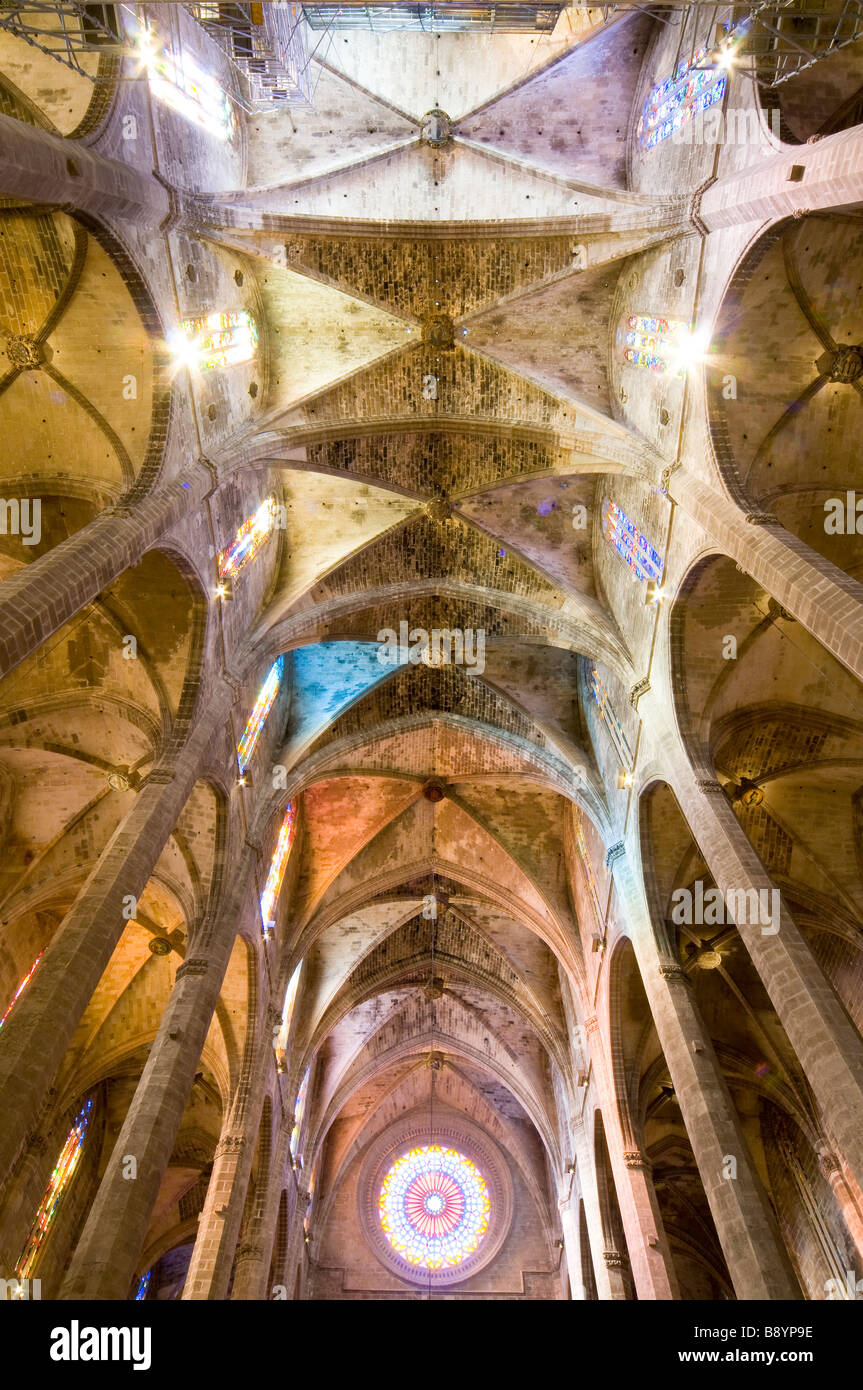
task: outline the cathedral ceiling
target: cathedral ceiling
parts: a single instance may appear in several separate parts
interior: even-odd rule
[[[579,1103],[565,1044],[573,980],[584,1013],[597,1007],[599,955],[577,898],[573,804],[594,822],[599,866],[617,767],[598,766],[584,710],[592,663],[602,666],[633,729],[629,692],[643,671],[645,618],[614,593],[600,559],[598,512],[612,476],[648,500],[673,452],[679,399],[622,381],[614,334],[636,291],[663,307],[692,269],[685,198],[635,187],[626,162],[632,110],[655,35],[652,19],[584,13],[564,38],[534,50],[529,38],[405,35],[402,64],[389,62],[382,35],[338,37],[324,55],[312,110],[250,118],[246,183],[231,160],[162,162],[199,215],[198,233],[171,232],[181,283],[160,289],[162,318],[242,299],[261,327],[260,366],[237,368],[232,383],[194,382],[198,429],[181,417],[184,456],[237,454],[229,500],[215,503],[206,542],[178,528],[176,552],[151,551],[3,685],[0,886],[10,977],[47,942],[154,762],[179,729],[205,637],[196,566],[271,491],[285,508],[286,532],[263,553],[255,579],[219,616],[225,647],[244,651],[256,679],[283,652],[292,693],[273,758],[288,781],[260,798],[248,831],[266,847],[287,793],[301,796],[285,957],[305,970],[285,1094],[318,1057],[309,1164],[318,1156],[329,1185],[399,1116],[435,1102],[476,1122],[510,1151],[544,1211],[536,1153],[559,1166],[571,1157],[558,1118]],[[859,875],[854,826],[830,804],[838,786],[858,814],[863,730],[854,682],[731,561],[707,561],[679,603],[687,734],[732,792],[753,842],[806,921],[829,898],[817,948],[855,990],[860,977],[847,948]],[[168,372],[113,248],[63,211],[4,207],[0,233],[18,291],[15,317],[0,323],[0,433],[16,441],[14,473],[49,500],[36,560],[151,471],[161,442]],[[863,389],[847,351],[862,343],[858,218],[833,215],[790,223],[732,288],[716,323],[716,366],[747,383],[746,410],[733,410],[711,386],[710,421],[727,432],[741,490],[814,548],[812,459],[822,460],[817,497],[845,487]],[[191,932],[204,918],[219,873],[220,795],[202,780],[192,796],[70,1046],[60,1087],[98,1080],[141,1056],[153,1037]],[[765,1075],[788,1108],[806,1118],[805,1087],[737,934],[704,931],[674,941],[742,1093]],[[632,1111],[671,1157],[658,1181],[675,1184],[686,1226],[685,1138],[633,961],[620,960],[620,1049]],[[238,940],[201,1063],[200,1113],[226,1099],[242,1058],[251,990],[247,946]],[[662,914],[675,887],[706,871],[668,790],[658,789],[648,810]],[[460,665],[383,664],[380,634],[438,630],[483,634],[482,657]],[[859,579],[854,537],[832,537],[829,559]],[[83,115],[60,93],[46,116],[62,130]],[[0,579],[22,564],[20,547],[0,535]],[[447,118],[444,142],[430,145],[423,117],[436,108]],[[190,1183],[202,1165],[178,1152],[174,1179]],[[138,660],[123,659],[122,637],[137,633]],[[716,656],[730,629],[741,659]]]

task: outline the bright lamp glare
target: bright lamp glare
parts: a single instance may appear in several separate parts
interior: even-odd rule
[[[185,368],[191,371],[199,369],[200,363],[200,350],[197,340],[191,339],[181,331],[175,331],[168,335],[168,344],[173,360],[175,372]]]
[[[708,335],[702,330],[687,329],[677,335],[669,353],[668,372],[684,375],[689,368],[703,362],[708,345]]]

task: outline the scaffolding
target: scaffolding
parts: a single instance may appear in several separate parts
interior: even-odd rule
[[[271,109],[281,103],[308,104],[311,100],[310,58],[306,51],[305,28],[301,5],[272,0],[268,3],[190,4],[182,6],[221,48],[243,79],[232,96],[248,112]],[[122,4],[61,3],[33,0],[21,6],[0,0],[0,28],[58,61],[95,84],[115,80],[117,65],[93,64],[92,54],[140,61],[134,37],[137,24],[123,23],[123,11],[134,21],[133,7]]]
[[[184,7],[219,45],[246,78],[249,98],[255,111],[283,103],[308,104],[311,100],[310,60],[306,49],[304,16],[301,5],[270,0],[270,3],[212,3],[188,4]]]
[[[792,0],[777,1],[766,0],[744,13],[743,23],[745,27],[739,51],[751,58],[760,84],[767,89],[775,88],[828,55],[863,39],[863,0]]]
[[[113,79],[112,70],[100,63],[94,72],[92,62],[83,61],[87,55],[121,54],[127,42],[114,4],[50,3],[46,0],[32,0],[24,6],[10,4],[8,0],[0,0],[0,28],[60,62],[94,83]]]
[[[381,3],[344,0],[339,4],[298,4],[264,0],[260,3],[201,3],[182,6],[224,51],[244,80],[238,101],[249,111],[272,108],[280,104],[308,104],[313,96],[311,68],[321,42],[336,30],[515,33],[552,33],[566,5],[504,3],[480,7],[454,3]],[[738,51],[751,59],[752,70],[763,88],[772,90],[833,53],[863,39],[863,0],[752,0],[747,4],[718,4],[713,0],[625,0],[604,6],[585,6],[609,20],[626,10],[647,10],[661,21],[680,24],[679,58],[710,63],[711,57],[695,59],[707,33],[709,51],[732,31],[739,40]],[[0,28],[51,56],[94,83],[111,80],[111,66],[86,60],[86,55],[133,57],[135,49],[118,12],[131,8],[122,4],[61,3],[39,0],[20,5],[0,0]],[[316,47],[309,53],[307,30],[320,32]]]
[[[663,4],[654,4],[649,0],[623,0],[600,8],[606,21],[625,11],[648,10],[659,18],[681,23],[680,59],[688,55],[694,66],[697,52],[708,34],[708,50],[714,49],[732,34],[738,39],[737,53],[751,59],[752,71],[763,89],[772,90],[831,54],[863,39],[863,0],[756,0],[747,4],[719,4],[714,0],[668,0]],[[699,65],[711,62],[709,54]]]
[[[552,33],[566,4],[545,5],[510,3],[474,6],[457,3],[356,3],[352,0],[345,0],[340,4],[304,4],[303,9],[310,30],[372,30],[376,32],[413,31],[431,32]]]

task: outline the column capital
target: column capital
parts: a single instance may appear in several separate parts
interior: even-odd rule
[[[229,1135],[220,1140],[215,1149],[213,1158],[217,1158],[229,1155],[239,1155],[247,1143],[245,1136],[241,1135]]]
[[[667,495],[670,479],[674,472],[681,468],[680,460],[663,467],[659,475],[658,484],[658,491],[664,495]]]
[[[818,1157],[819,1167],[823,1176],[829,1181],[841,1173],[841,1168],[836,1154],[826,1148],[822,1148],[819,1152]]]
[[[710,233],[700,214],[702,198],[707,191],[716,181],[717,176],[713,175],[703,182],[691,195],[688,209],[689,219],[701,236],[706,236]]]
[[[626,1167],[633,1170],[642,1170],[648,1173],[653,1171],[652,1165],[648,1159],[638,1150],[632,1150],[623,1152],[623,1160]]]
[[[669,965],[659,967],[659,973],[662,978],[672,981],[677,981],[690,985],[691,982],[687,973],[681,966]]]
[[[155,767],[148,775],[145,780],[146,784],[166,785],[175,780],[175,770],[165,767]]]
[[[151,172],[153,178],[165,189],[168,199],[168,209],[159,226],[159,232],[165,232],[175,227],[180,220],[180,213],[181,207],[178,190],[154,167]]]
[[[696,786],[699,791],[708,795],[718,795],[726,798],[725,788],[717,781],[712,779],[707,780],[706,779],[696,780]]]
[[[629,699],[633,708],[637,710],[639,700],[641,696],[649,692],[651,688],[650,679],[646,676],[638,681],[632,686]]]
[[[186,975],[196,975],[201,976],[207,974],[210,967],[210,963],[207,959],[198,957],[191,957],[187,959],[178,967],[175,978],[178,980]]]

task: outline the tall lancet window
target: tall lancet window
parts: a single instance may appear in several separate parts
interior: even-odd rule
[[[260,899],[260,908],[264,935],[268,937],[275,925],[275,911],[296,829],[296,808],[292,801],[288,806],[278,837],[264,889]]]
[[[625,512],[609,498],[604,498],[602,512],[602,528],[604,536],[631,570],[634,577],[639,581],[651,581],[656,584],[661,584],[664,567],[663,558],[644,534],[640,532]]]
[[[170,335],[170,346],[177,362],[202,372],[234,366],[252,360],[257,349],[258,331],[254,318],[246,309],[231,311],[214,311],[204,316],[182,320],[179,330]]]
[[[597,926],[601,929],[604,922],[604,914],[601,906],[598,887],[585,837],[581,812],[576,808],[574,812],[574,819],[577,850],[583,867],[592,908],[595,914]]]
[[[0,1028],[1,1030],[12,1011],[16,1002],[30,982],[42,958],[43,952],[40,952],[30,969],[21,981],[18,986],[0,1021]]]
[[[272,531],[277,513],[274,499],[270,496],[261,505],[256,512],[240,526],[233,541],[219,554],[218,571],[221,579],[233,578],[254,558]]]
[[[727,82],[727,72],[720,66],[700,66],[707,58],[707,47],[701,47],[690,62],[686,57],[680,62],[672,75],[652,88],[645,100],[637,131],[640,148],[650,149],[674,134],[701,112],[714,105],[723,98]]]
[[[153,97],[175,110],[187,120],[199,126],[219,140],[225,141],[231,138],[235,127],[235,120],[231,101],[215,77],[204,70],[186,48],[175,50],[166,45],[148,24],[142,24],[136,36],[140,64],[147,73],[149,89]]]
[[[634,758],[628,740],[612,703],[606,686],[597,668],[593,666],[591,674],[591,692],[598,709],[599,715],[605,724],[618,757],[623,767],[628,770],[632,770]]]
[[[624,360],[631,366],[648,369],[658,373],[684,375],[686,368],[684,357],[692,334],[689,324],[680,319],[639,315],[632,315],[627,318],[624,336]]]
[[[273,664],[264,681],[237,746],[238,769],[242,776],[251,763],[255,748],[279,688],[284,668],[284,657],[280,655]]]
[[[275,1043],[275,1052],[279,1070],[284,1070],[285,1066],[287,1045],[296,998],[302,969],[302,960],[294,970],[288,985],[283,1006],[280,1028]]]
[[[79,1164],[92,1108],[92,1097],[82,1106],[76,1117],[52,1172],[43,1197],[35,1216],[16,1271],[19,1279],[29,1278],[54,1220],[61,1201]]]
[[[311,1064],[307,1068],[300,1085],[297,1096],[294,1109],[294,1122],[290,1138],[290,1150],[292,1157],[297,1158],[300,1143],[307,1100],[311,1068]]]

